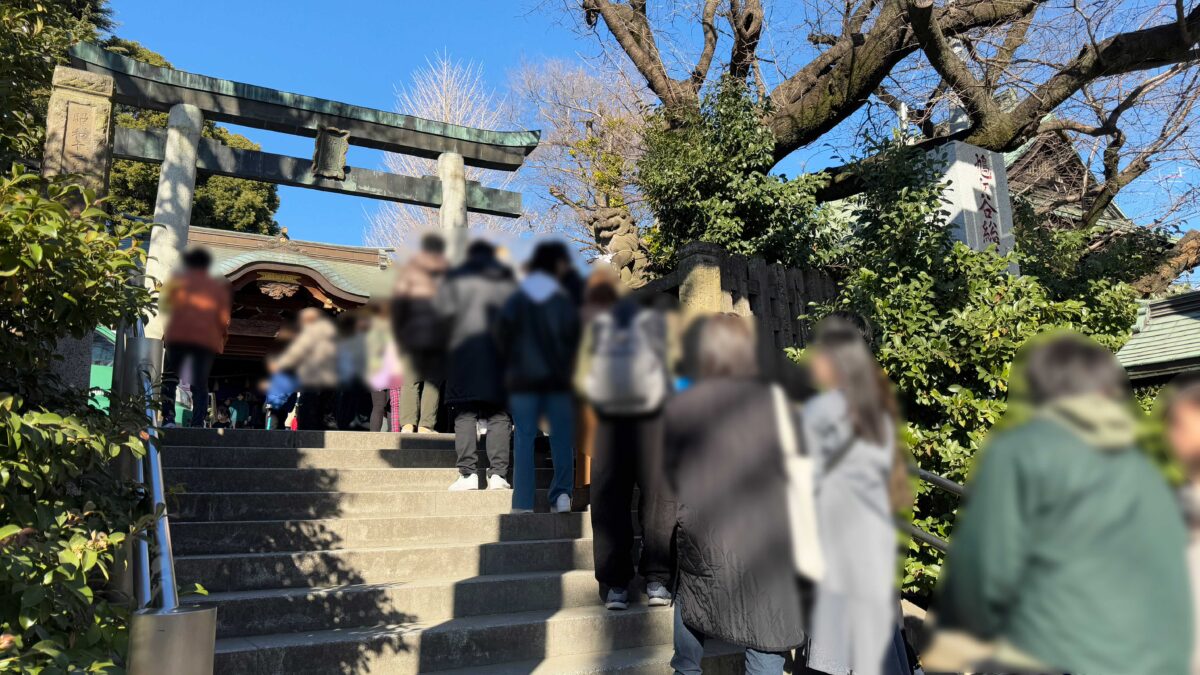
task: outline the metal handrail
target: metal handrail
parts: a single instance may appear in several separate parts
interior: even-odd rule
[[[923,481],[935,487],[959,496],[963,496],[965,492],[964,486],[954,481],[924,469],[916,468],[916,475]]]
[[[155,540],[157,544],[157,567],[159,571],[162,610],[169,611],[178,608],[178,592],[165,496],[165,489],[155,416],[153,383],[150,371],[144,365],[137,370],[147,400],[146,407],[147,423],[146,454],[137,464],[134,475],[141,483],[149,485],[152,512],[161,515],[155,518]],[[138,561],[139,569],[137,589],[139,608],[147,608],[152,602],[151,576],[153,572],[149,552],[149,543],[142,537],[138,544]],[[143,322],[139,319],[134,328],[134,336],[141,339],[144,334]]]
[[[961,497],[966,493],[963,485],[935,473],[914,466],[910,468],[913,474],[923,481],[934,487]],[[949,546],[949,541],[925,531],[907,520],[901,520],[899,524],[902,528],[915,539],[940,551],[945,552]]]

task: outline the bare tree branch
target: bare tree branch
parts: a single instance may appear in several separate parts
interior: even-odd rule
[[[1181,274],[1200,266],[1200,231],[1193,230],[1186,233],[1176,244],[1168,255],[1166,260],[1152,273],[1137,280],[1131,284],[1135,290],[1144,295],[1152,295],[1166,290]]]
[[[937,22],[933,21],[933,0],[907,0],[907,14],[918,43],[934,68],[958,95],[963,102],[973,123],[977,126],[983,126],[1002,113],[991,93],[971,72],[967,65],[956,55]]]
[[[704,47],[695,67],[692,72],[691,79],[694,88],[698,90],[703,84],[707,76],[717,45],[718,35],[715,23],[715,16],[719,0],[706,0],[701,19],[704,38]]]
[[[990,92],[995,91],[1002,75],[1011,64],[1017,50],[1020,46],[1026,43],[1028,31],[1032,24],[1037,7],[1033,5],[1025,15],[1015,20],[1006,33],[1004,41],[993,58],[988,61],[984,76],[984,86]]]
[[[697,88],[693,86],[691,80],[681,81],[670,77],[663,62],[651,27],[645,13],[645,1],[625,4],[608,0],[584,0],[583,9],[593,25],[595,16],[603,17],[606,25],[638,71],[645,78],[650,89],[670,108],[695,103]]]
[[[728,18],[733,33],[734,41],[730,58],[729,71],[732,76],[741,79],[745,79],[756,60],[756,52],[763,24],[763,11],[761,0],[730,0]]]

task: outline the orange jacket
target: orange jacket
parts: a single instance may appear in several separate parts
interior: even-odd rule
[[[200,270],[187,270],[172,278],[164,292],[166,310],[170,313],[164,339],[164,343],[199,346],[218,354],[222,353],[227,337],[231,314],[231,291],[228,283],[223,279],[217,279]]]

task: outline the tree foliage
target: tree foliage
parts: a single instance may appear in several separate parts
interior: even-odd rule
[[[73,42],[95,39],[99,31],[111,26],[106,0],[5,0],[0,7],[0,101],[0,166],[6,167],[14,160],[40,157],[44,138],[44,123],[54,65],[66,63],[66,50]]]
[[[69,178],[43,179],[16,168],[0,179],[0,349],[6,356],[0,363],[0,671],[41,672],[118,672],[126,650],[128,601],[109,588],[108,580],[124,563],[122,545],[145,530],[152,519],[142,509],[142,487],[121,477],[115,466],[118,456],[143,454],[144,400],[112,395],[109,415],[89,406],[87,393],[69,389],[51,372],[57,342],[68,336],[81,337],[96,327],[133,321],[152,306],[150,293],[135,282],[133,274],[144,262],[144,251],[122,243],[147,232],[145,225],[109,223],[94,194],[72,185]],[[82,202],[87,208],[75,216],[67,205]]]
[[[830,250],[829,242],[822,240],[824,210],[816,202],[815,193],[824,180],[808,175],[792,179],[768,172],[773,162],[774,137],[762,121],[769,104],[756,98],[744,83],[727,77],[704,95],[698,110],[660,109],[645,131],[645,153],[638,162],[637,184],[657,220],[649,233],[651,250],[660,265],[670,264],[678,247],[693,240],[717,244],[733,252],[796,266],[822,262],[822,255]]]
[[[280,228],[273,216],[279,206],[277,187],[270,184],[231,177],[199,174],[193,199],[191,224],[195,226],[264,234],[276,234]],[[110,194],[107,203],[114,213],[152,219],[160,172],[159,165],[117,159],[113,164],[110,176]],[[168,113],[121,106],[116,115],[116,125],[141,130],[167,127]],[[164,57],[135,42],[113,37],[102,43],[107,50],[161,67],[172,67]],[[237,149],[260,150],[259,145],[210,121],[205,121],[200,135]]]
[[[1137,311],[1131,288],[1082,262],[1081,240],[1027,229],[1035,226],[1023,222],[1017,251],[1005,257],[992,250],[977,252],[951,239],[941,198],[943,188],[931,159],[920,150],[904,144],[874,144],[875,161],[865,164],[859,177],[866,189],[853,203],[852,271],[845,277],[839,297],[817,313],[848,309],[866,318],[875,329],[875,353],[897,389],[907,421],[905,433],[920,466],[962,483],[969,477],[974,457],[990,428],[1007,412],[1010,368],[1018,350],[1031,338],[1051,330],[1074,330],[1091,336],[1114,350],[1126,341]],[[916,504],[914,521],[926,530],[948,538],[958,499],[922,484]],[[907,590],[928,591],[937,577],[941,555],[913,542],[903,581]],[[1011,263],[1021,264],[1021,275],[1011,274]]]
[[[6,35],[0,46],[0,166],[7,167],[11,161],[38,162],[42,154],[51,79],[55,65],[67,63],[67,48],[76,41],[95,41],[112,26],[106,0],[16,0],[0,5],[0,27]],[[272,185],[233,177],[199,175],[193,201],[192,225],[266,234],[278,233],[279,226],[273,217],[279,206],[277,187]],[[155,165],[117,159],[110,172],[110,196],[106,206],[111,212],[152,219],[160,169]],[[166,128],[167,113],[120,106],[116,114],[116,125],[140,129]],[[171,67],[164,57],[135,42],[110,37],[102,42],[105,49],[158,66]],[[260,146],[207,120],[201,134],[234,148],[258,150]]]

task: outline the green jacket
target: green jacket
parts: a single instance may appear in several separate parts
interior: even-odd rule
[[[1178,505],[1160,474],[1133,444],[1133,423],[1129,413],[1113,402],[1093,397],[1055,402],[1028,422],[996,436],[987,447],[970,488],[969,501],[957,521],[937,603],[938,624],[1007,645],[1052,669],[1079,675],[1184,674],[1188,671],[1192,640],[1189,584],[1185,558],[1186,534]]]

